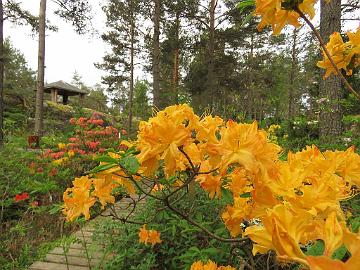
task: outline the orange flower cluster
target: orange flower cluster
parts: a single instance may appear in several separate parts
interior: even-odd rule
[[[147,122],[141,122],[136,145],[138,153],[134,152],[140,164],[139,172],[143,173],[150,179],[154,176],[158,169],[162,168],[167,176],[173,176],[184,170],[191,170],[196,173],[195,181],[207,192],[211,198],[220,197],[223,189],[228,190],[233,196],[232,204],[227,205],[223,213],[222,218],[232,237],[242,236],[250,238],[253,242],[253,253],[263,253],[274,250],[280,260],[296,261],[314,269],[330,269],[330,265],[341,263],[330,258],[343,243],[353,255],[358,253],[356,247],[360,245],[360,235],[353,233],[347,228],[345,215],[339,203],[353,196],[360,184],[360,156],[356,154],[353,147],[345,151],[329,151],[321,152],[314,146],[297,153],[289,153],[286,161],[279,160],[280,147],[270,141],[269,135],[264,131],[259,129],[256,123],[248,124],[241,124],[231,121],[224,122],[220,117],[207,116],[199,118],[188,105],[174,105],[159,112]],[[70,220],[83,213],[88,218],[88,208],[98,199],[102,205],[115,202],[110,193],[114,182],[118,181],[118,176],[114,178],[114,171],[118,175],[125,174],[114,162],[114,167],[101,172],[98,180],[92,179],[74,180],[74,187],[64,194],[65,212]],[[306,256],[300,248],[318,240],[323,240],[325,244],[324,257],[314,258]],[[140,241],[152,243],[145,226],[139,233]],[[198,262],[193,269],[211,269]],[[179,187],[179,182],[168,182],[167,187],[173,183],[174,188]],[[251,224],[244,230],[244,223]],[[321,268],[325,262],[329,268]],[[120,181],[128,181],[123,177]],[[348,265],[352,267],[351,260]]]
[[[261,20],[258,26],[258,30],[261,31],[265,26],[270,25],[272,26],[274,36],[275,35],[279,35],[284,26],[289,24],[298,27],[301,25],[298,20],[299,20],[300,15],[295,11],[290,8],[285,8],[284,5],[290,1],[280,0],[256,0],[256,8],[254,14],[261,16]],[[311,18],[313,18],[315,14],[314,6],[317,0],[303,0],[298,4],[298,8],[305,14],[306,14]]]
[[[230,266],[220,266],[218,267],[216,263],[210,260],[205,264],[200,261],[194,262],[191,267],[190,270],[235,270],[237,269]]]
[[[139,235],[139,242],[144,244],[147,245],[148,243],[154,246],[155,244],[160,243],[162,242],[160,238],[160,232],[159,232],[155,230],[147,230],[146,228],[146,224],[140,228]]]
[[[66,216],[68,221],[72,221],[81,215],[84,215],[86,220],[90,218],[90,209],[98,200],[103,209],[108,204],[113,204],[115,201],[115,197],[111,194],[114,188],[121,186],[130,194],[135,194],[135,189],[133,185],[130,181],[123,177],[124,175],[119,166],[114,167],[96,174],[93,179],[88,176],[77,178],[73,181],[73,187],[66,190],[63,195],[64,207],[63,212]]]
[[[348,42],[344,42],[340,34],[341,33],[336,32],[331,35],[329,41],[326,46],[329,52],[331,57],[338,68],[345,70],[347,75],[352,75],[352,70],[360,65],[360,26],[355,33],[351,32],[350,31],[346,33],[348,37],[349,41]],[[323,50],[323,55],[324,59],[318,62],[317,66],[326,70],[324,77],[324,79],[328,78],[333,72],[336,76],[337,72],[324,51]]]

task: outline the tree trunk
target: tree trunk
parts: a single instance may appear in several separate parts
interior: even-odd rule
[[[134,53],[135,33],[135,26],[134,11],[132,6],[132,19],[130,33],[131,37],[130,60],[130,84],[129,103],[129,111],[128,118],[129,116],[128,123],[128,132],[129,136],[131,134],[132,124],[133,105],[134,85]]]
[[[343,95],[341,87],[341,82],[340,78],[332,74],[327,80],[320,79],[320,98],[326,101],[323,104],[324,108],[320,108],[319,129],[320,141],[324,143],[329,142],[334,142],[337,136],[341,134],[342,130],[342,109],[340,103],[340,101]],[[341,0],[328,2],[327,4],[325,0],[321,0],[320,33],[326,44],[329,40],[329,37],[334,31],[341,32]],[[321,70],[323,76],[324,74],[325,70]]]
[[[153,21],[154,25],[153,46],[153,103],[157,108],[162,109],[163,103],[161,100],[162,99],[160,91],[160,27],[161,5],[161,0],[154,0],[154,4],[155,4],[154,8]]]
[[[178,90],[179,70],[179,51],[180,51],[179,46],[179,42],[180,22],[180,14],[179,10],[176,14],[175,29],[175,41],[174,58],[173,77],[173,83],[172,81],[173,87],[174,103],[177,104],[178,104]]]
[[[290,120],[294,119],[295,115],[295,88],[295,80],[297,68],[297,61],[296,54],[297,56],[296,46],[298,29],[295,28],[293,32],[292,54],[292,61],[290,77],[289,97],[288,115],[288,119]]]
[[[4,126],[4,122],[3,118],[4,106],[3,92],[4,78],[4,58],[3,37],[4,36],[3,29],[4,18],[3,13],[3,2],[4,1],[0,0],[0,148],[3,146],[4,142],[4,130],[3,132]]]
[[[45,41],[46,7],[46,0],[41,0],[40,4],[39,25],[39,39],[38,62],[37,85],[36,101],[35,122],[35,133],[37,136],[41,136],[43,131],[43,107],[44,85],[44,80],[45,58]]]
[[[217,0],[210,0],[209,15],[209,30],[208,51],[208,61],[207,82],[207,86],[206,90],[207,90],[204,97],[204,100],[208,100],[210,95],[210,97],[210,108],[213,109],[214,107],[214,98],[216,83],[214,69],[215,61],[214,57],[215,45],[215,13],[217,2]],[[206,97],[206,95],[209,95],[209,96]]]
[[[247,76],[248,82],[247,80],[247,85],[245,85],[247,92],[246,90],[247,93],[245,94],[247,98],[244,101],[244,107],[246,108],[245,117],[246,117],[250,119],[255,119],[254,116],[254,90],[252,86],[253,82],[253,69],[254,63],[253,65],[254,53],[254,34],[252,31],[250,38],[250,51],[248,57],[248,72]]]

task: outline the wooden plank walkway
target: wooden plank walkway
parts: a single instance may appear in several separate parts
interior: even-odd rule
[[[110,212],[109,208],[103,212],[103,213],[87,223],[81,230],[74,233],[73,235],[77,240],[70,244],[68,248],[61,247],[57,247],[50,251],[42,261],[37,261],[30,266],[29,270],[85,270],[104,269],[103,267],[107,259],[108,259],[113,255],[105,253],[105,246],[98,242],[93,237],[94,232],[97,225],[107,219],[112,217],[106,217]],[[119,217],[126,217],[130,212],[132,208],[130,204],[134,201],[130,198],[124,198],[115,204],[115,211]],[[142,206],[144,205],[144,201],[137,202],[137,211],[141,210]],[[134,196],[133,199],[137,200],[139,196]]]

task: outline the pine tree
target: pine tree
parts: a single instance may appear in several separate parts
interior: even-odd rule
[[[109,75],[104,76],[103,80],[108,86],[110,91],[114,91],[116,89],[126,89],[128,118],[128,130],[130,134],[132,129],[133,107],[134,83],[135,62],[140,57],[140,44],[139,40],[140,30],[139,19],[142,2],[138,0],[120,1],[110,0],[107,5],[103,7],[107,20],[106,25],[110,30],[102,35],[102,39],[111,46],[111,52],[104,56],[103,62],[97,65],[97,67],[108,72]]]

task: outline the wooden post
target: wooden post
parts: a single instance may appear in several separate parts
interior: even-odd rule
[[[83,94],[79,94],[79,106],[82,106],[83,104],[84,99],[85,95]]]
[[[57,89],[52,89],[51,92],[51,101],[57,103],[57,99],[58,91]]]

